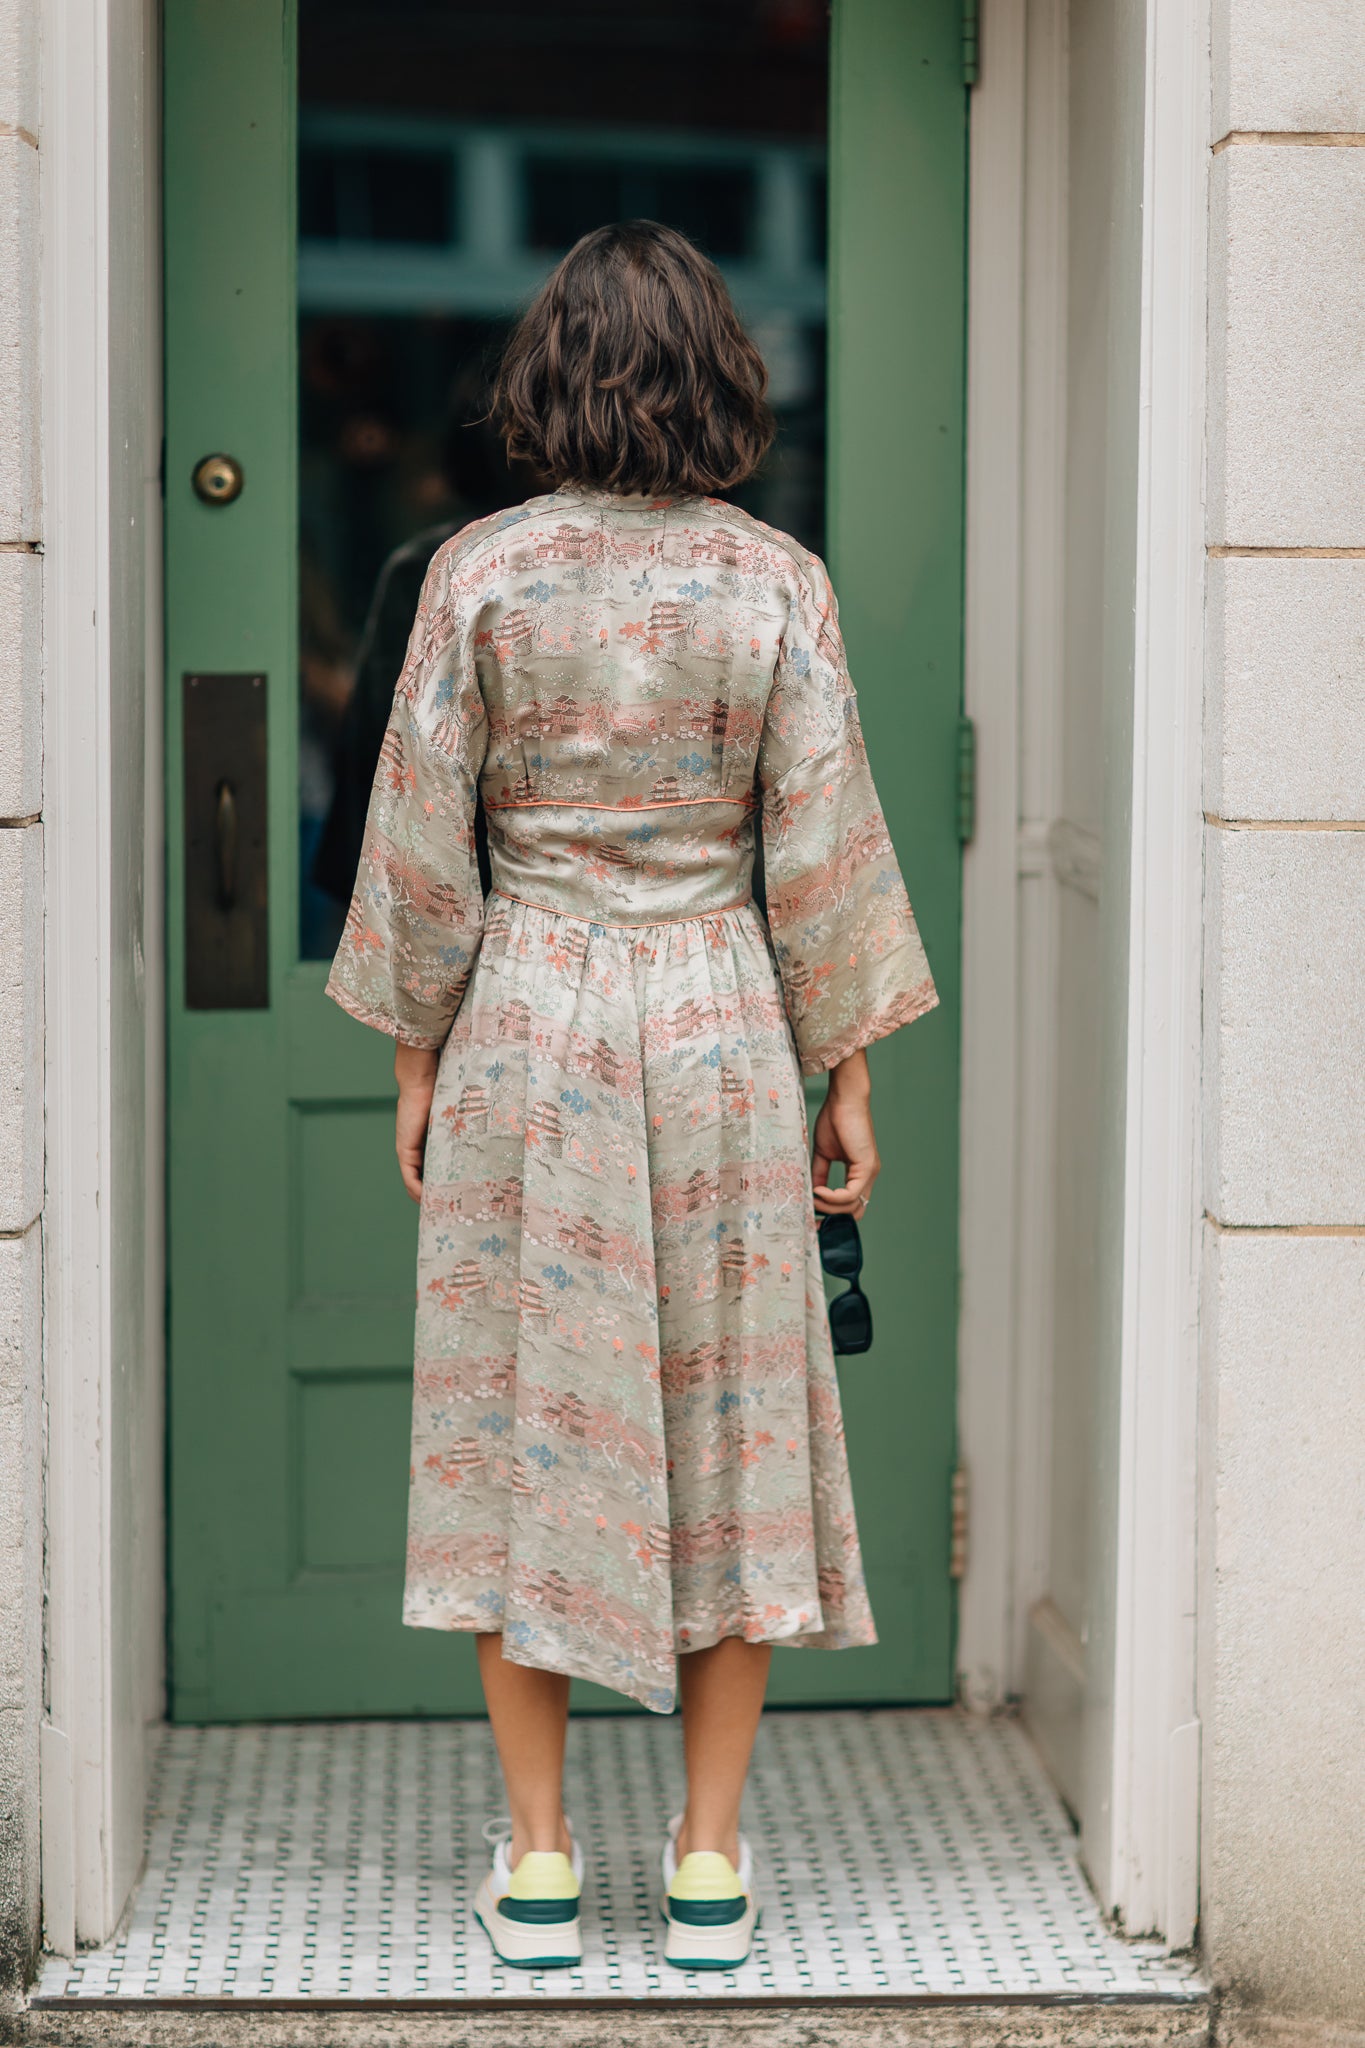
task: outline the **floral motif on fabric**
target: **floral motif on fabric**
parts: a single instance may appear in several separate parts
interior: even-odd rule
[[[499,1631],[515,1660],[590,1678],[660,1711],[674,1704],[677,1653],[733,1635],[830,1647],[872,1642],[814,1228],[801,1071],[816,1074],[934,1005],[933,985],[866,759],[829,582],[818,559],[731,506],[698,498],[654,503],[565,490],[468,529],[441,548],[428,572],[376,779],[361,870],[328,990],[352,1015],[411,1044],[441,1049],[420,1230],[406,1620],[420,1626]],[[476,797],[487,811],[494,892],[484,905],[472,838]],[[749,902],[756,835],[762,832],[768,920]]]

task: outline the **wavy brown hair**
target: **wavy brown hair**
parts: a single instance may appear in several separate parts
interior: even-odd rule
[[[771,443],[775,426],[765,399],[767,369],[736,314],[718,269],[683,234],[653,221],[635,220],[590,231],[559,263],[510,337],[495,385],[493,411],[511,459],[526,459],[556,484],[589,484],[610,490],[658,495],[708,495],[739,485],[755,471]]]

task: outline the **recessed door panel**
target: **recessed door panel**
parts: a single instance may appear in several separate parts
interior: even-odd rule
[[[391,1578],[404,1541],[411,1374],[406,1365],[384,1369],[309,1373],[297,1377],[293,1415],[296,1467],[293,1475],[298,1509],[298,1536],[295,1563],[297,1573],[384,1573]]]
[[[346,1308],[362,1303],[394,1306],[410,1321],[417,1245],[416,1210],[412,1203],[395,1201],[394,1103],[391,1090],[381,1097],[294,1102],[290,1105],[293,1130],[289,1185],[293,1246],[291,1298],[295,1310]]]

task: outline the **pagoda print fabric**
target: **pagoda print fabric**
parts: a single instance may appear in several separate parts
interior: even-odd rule
[[[834,1648],[876,1640],[862,1572],[817,1246],[801,1073],[818,1073],[933,1006],[933,985],[869,770],[825,570],[797,544],[725,503],[566,489],[464,530],[438,552],[428,572],[376,777],[358,883],[328,990],[352,1015],[415,1046],[441,1049],[421,1204],[406,1621],[422,1627],[501,1632],[510,1659],[594,1680],[656,1710],[675,1704],[678,1654],[732,1636]],[[483,902],[472,831],[477,795],[486,809],[494,892]],[[756,832],[762,830],[768,918],[749,901]]]

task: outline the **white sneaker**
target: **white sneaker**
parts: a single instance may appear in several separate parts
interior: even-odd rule
[[[748,1842],[740,1836],[738,1869],[720,1852],[691,1852],[678,1862],[675,1843],[682,1816],[675,1816],[671,1821],[662,1861],[664,1888],[662,1906],[666,1926],[665,1961],[681,1969],[734,1969],[747,1959],[761,1913],[754,1895],[751,1851]]]
[[[577,1966],[583,1959],[579,1908],[584,1866],[581,1848],[573,1839],[571,1857],[559,1852],[526,1852],[512,1869],[509,1854],[511,1821],[494,1821],[485,1826],[483,1837],[495,1846],[492,1869],[477,1891],[473,1910],[501,1962],[521,1969],[545,1969]]]

